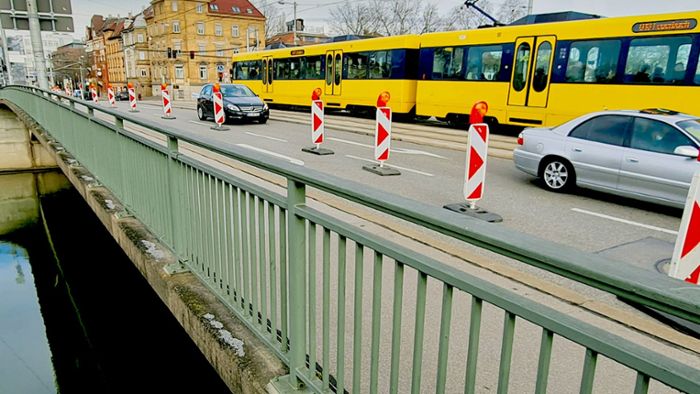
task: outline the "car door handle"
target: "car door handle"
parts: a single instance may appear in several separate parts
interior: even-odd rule
[[[633,163],[637,163],[640,161],[636,158],[633,157],[630,157],[626,158],[627,161]]]
[[[581,152],[584,151],[580,148],[573,148],[572,150],[575,152]]]

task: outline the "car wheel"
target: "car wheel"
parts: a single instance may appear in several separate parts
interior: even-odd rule
[[[574,169],[568,161],[560,158],[551,158],[543,166],[541,175],[545,186],[548,190],[556,192],[562,192],[570,189],[575,184],[575,176]]]
[[[197,113],[199,120],[206,120],[206,118],[204,114],[203,109],[201,106],[198,106],[197,109]]]
[[[265,124],[268,120],[268,118],[261,118],[259,121],[260,124]]]

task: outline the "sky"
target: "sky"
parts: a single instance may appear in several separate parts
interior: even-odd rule
[[[639,15],[680,11],[700,10],[700,4],[698,0],[533,0],[533,13],[544,13],[570,10],[607,16]],[[126,16],[129,12],[138,13],[151,2],[147,0],[72,0],[73,12],[77,38],[83,38],[85,26],[89,23],[90,17],[94,14]],[[323,26],[328,19],[330,10],[339,3],[339,0],[298,0],[297,17],[304,19],[307,26]],[[438,7],[442,16],[454,7],[463,4],[458,0],[432,0]],[[280,5],[282,9],[290,21],[292,18],[292,5]],[[497,5],[501,0],[490,0]],[[289,2],[294,0],[285,0]]]

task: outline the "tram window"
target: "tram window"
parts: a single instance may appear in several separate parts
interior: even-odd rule
[[[518,48],[516,55],[516,60],[514,73],[513,80],[513,87],[517,92],[521,91],[525,88],[527,79],[528,70],[528,66],[530,59],[530,45],[527,43],[522,43]]]
[[[312,57],[306,57],[301,59],[301,78],[308,80],[314,80],[323,79],[323,75],[322,56],[314,56]]]
[[[433,62],[432,79],[437,80],[445,79],[446,80],[456,80],[463,79],[463,69],[464,48],[460,47],[446,47],[444,48],[436,48],[434,54]]]
[[[367,79],[368,53],[345,53],[343,63],[344,61],[344,67],[347,72],[347,79]]]
[[[376,79],[389,78],[391,74],[391,61],[392,63],[391,54],[389,51],[378,51],[369,53],[369,77],[372,79]]]
[[[274,62],[274,78],[278,80],[285,80],[289,79],[289,59],[279,59]]]
[[[239,80],[260,80],[260,61],[244,61],[234,63],[234,79]]]
[[[466,80],[480,80],[491,81],[498,80],[498,75],[500,70],[503,50],[502,46],[498,45],[499,46],[482,46],[470,47],[468,51],[467,62],[467,69]]]
[[[694,79],[694,83],[700,85],[700,55],[698,58],[698,64],[696,72]]]
[[[673,83],[676,79],[676,66],[680,57],[682,63],[678,67],[684,73],[684,68],[682,65],[683,52],[689,51],[691,43],[691,37],[679,37],[648,38],[632,39],[627,58],[625,70],[625,81],[633,83],[649,83],[656,84]]]
[[[289,59],[286,59],[289,65],[289,70],[288,79],[292,80],[296,80],[301,79],[301,75],[300,58],[293,58]]]
[[[333,58],[332,54],[328,54],[326,57],[326,85],[331,85],[333,80]]]
[[[684,44],[679,47],[676,56],[672,72],[668,76],[671,82],[677,84],[683,83],[685,76],[688,64],[690,53],[691,48],[691,44]]]
[[[535,92],[543,92],[547,86],[549,73],[550,63],[552,52],[552,47],[550,42],[545,41],[539,45],[535,65],[535,69],[532,84],[533,82],[533,88]]]
[[[567,64],[566,77],[566,82],[605,83],[609,83],[614,81],[617,73],[617,66],[621,44],[619,40],[598,40],[596,41],[580,41],[572,43]]]

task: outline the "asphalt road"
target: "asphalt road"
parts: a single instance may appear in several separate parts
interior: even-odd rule
[[[373,139],[365,135],[326,129],[326,142],[322,146],[334,151],[335,155],[319,156],[302,152],[300,148],[312,145],[309,126],[270,120],[267,124],[249,123],[228,125],[229,131],[210,130],[214,122],[197,120],[195,111],[175,108],[176,120],[163,120],[160,106],[144,104],[139,107],[141,112],[132,115],[150,120],[171,128],[197,132],[245,147],[265,155],[276,156],[308,167],[437,206],[462,202],[462,183],[465,161],[464,152],[425,146],[393,140],[391,156],[387,164],[402,171],[400,176],[382,177],[363,170],[362,166],[373,162]],[[571,194],[559,194],[545,191],[535,179],[515,169],[511,160],[489,157],[487,165],[485,196],[478,206],[503,216],[503,222],[493,226],[505,226],[518,231],[590,252],[597,252],[641,242],[658,250],[658,255],[670,257],[682,214],[679,210],[591,191],[579,190]],[[629,256],[626,252],[613,257],[648,266],[642,256]],[[126,110],[126,102],[118,104],[120,110]]]

